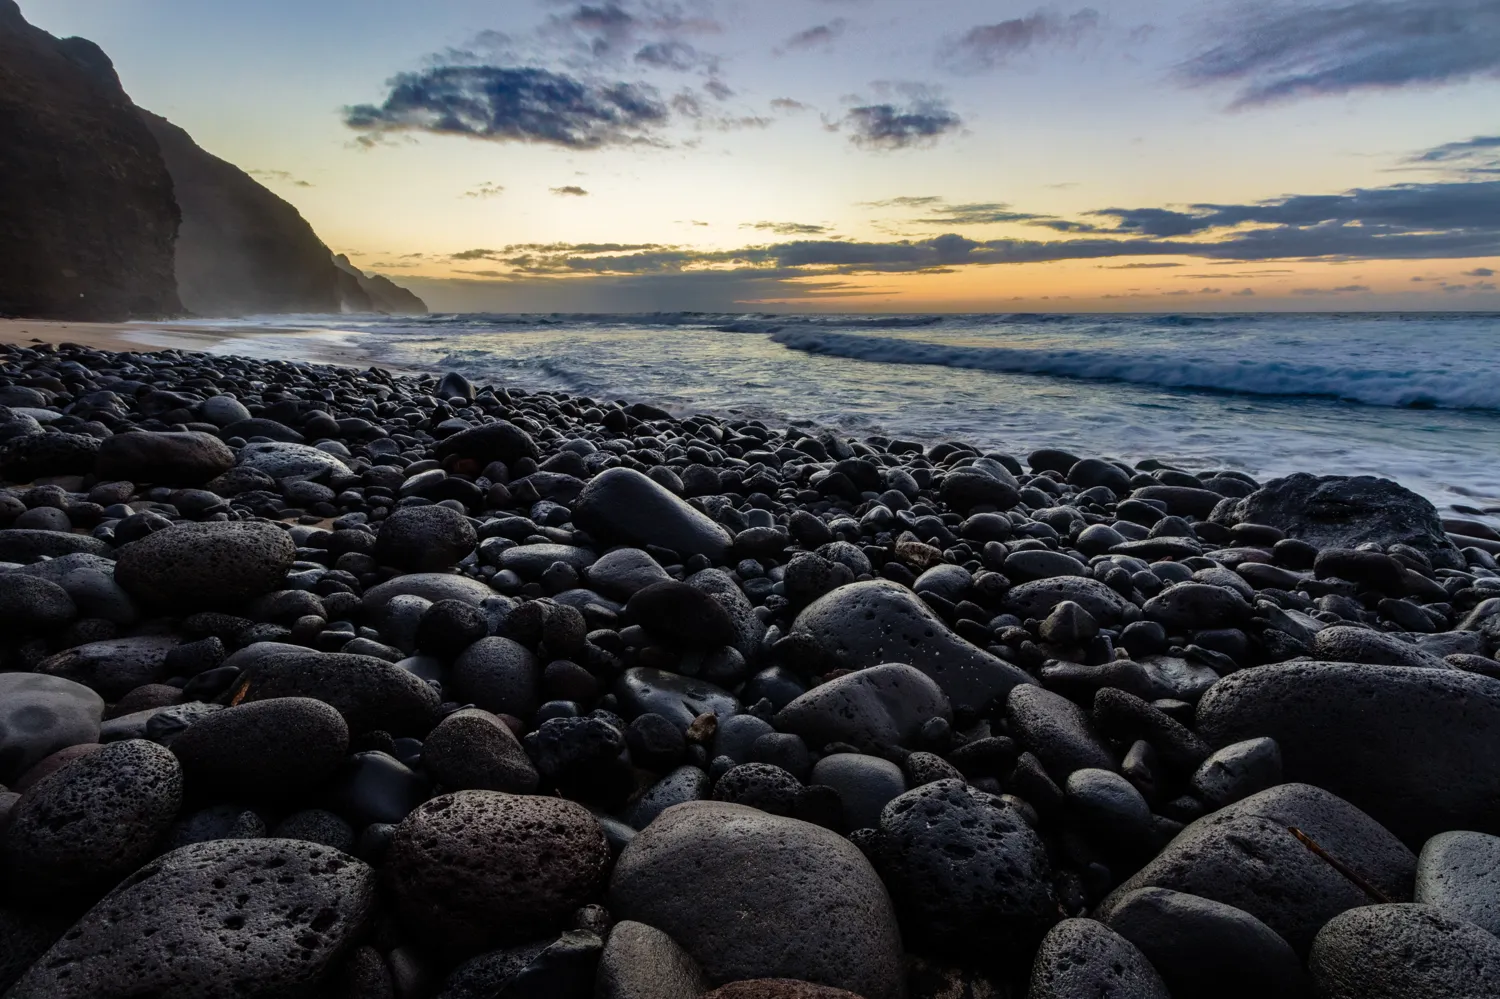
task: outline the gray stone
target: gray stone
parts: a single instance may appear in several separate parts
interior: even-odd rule
[[[1307,965],[1322,999],[1478,999],[1500,995],[1500,940],[1474,924],[1451,917],[1423,904],[1396,904],[1359,907],[1332,918],[1317,934]]]
[[[1211,809],[1218,809],[1282,782],[1283,770],[1280,749],[1274,739],[1261,737],[1228,745],[1210,755],[1191,776],[1190,783],[1193,793]]]
[[[435,572],[451,568],[474,551],[477,541],[477,535],[467,516],[448,507],[432,505],[402,508],[395,511],[381,524],[373,554],[378,562],[409,572]]]
[[[327,703],[307,697],[286,697],[247,702],[204,716],[172,740],[171,750],[182,764],[190,793],[202,798],[211,798],[227,791],[254,802],[289,800],[320,785],[337,771],[349,749],[349,728],[337,710]]]
[[[158,433],[138,431],[112,435],[101,442],[96,457],[95,471],[102,481],[124,481],[170,485],[196,485],[206,482],[235,465],[235,453],[220,440],[210,434],[195,431]]]
[[[137,687],[167,679],[166,664],[167,653],[179,645],[179,639],[168,634],[108,640],[77,646],[44,659],[37,667],[37,672],[78,682],[93,689],[111,703]]]
[[[199,411],[202,419],[221,428],[242,420],[250,419],[253,414],[234,396],[228,394],[209,397],[200,404]]]
[[[675,674],[644,667],[637,667],[625,671],[616,681],[614,689],[621,713],[628,719],[647,713],[661,714],[684,730],[701,714],[712,713],[722,719],[738,713],[741,705],[730,693],[711,684]]]
[[[1242,909],[1268,925],[1301,953],[1305,953],[1318,929],[1336,914],[1371,901],[1360,888],[1298,840],[1288,829],[1296,828],[1391,899],[1410,899],[1416,858],[1398,839],[1360,810],[1324,790],[1304,784],[1282,784],[1192,822],[1149,863],[1117,888],[1101,905],[1096,915],[1107,922],[1115,906],[1137,888],[1159,887],[1203,897]]]
[[[756,614],[754,607],[736,582],[722,569],[707,569],[694,574],[686,580],[689,585],[711,597],[728,615],[732,625],[732,636],[727,643],[738,651],[746,663],[755,663],[767,627]]]
[[[1500,937],[1500,838],[1476,832],[1453,831],[1438,834],[1424,844],[1418,859],[1415,884],[1415,901],[1429,905],[1451,918],[1467,920]]]
[[[477,472],[492,462],[499,461],[509,465],[523,458],[540,459],[540,452],[530,435],[514,424],[504,420],[497,421],[461,431],[446,438],[436,446],[435,452],[438,458],[456,457],[473,464]]]
[[[648,586],[671,578],[662,567],[647,553],[637,548],[619,548],[601,556],[589,566],[586,575],[590,585],[607,595],[626,600],[636,592]],[[606,947],[606,958],[610,953]]]
[[[483,582],[466,576],[447,573],[411,573],[394,578],[367,590],[361,600],[366,613],[379,616],[394,597],[404,595],[419,596],[433,603],[448,599],[459,600],[477,607],[490,598],[498,597],[496,593]]]
[[[60,630],[77,616],[77,608],[70,594],[55,582],[26,575],[20,571],[0,572],[0,618],[13,633],[22,635],[45,634]]]
[[[892,582],[869,581],[842,587],[820,598],[797,616],[792,631],[810,635],[840,667],[857,670],[888,663],[907,663],[933,679],[955,706],[981,710],[1008,694],[1013,687],[1032,683],[1031,678],[1017,667],[983,651],[954,634],[914,593]]]
[[[539,776],[516,736],[502,720],[489,712],[476,708],[466,708],[447,715],[423,741],[422,764],[435,779],[448,790],[481,789],[517,794],[529,794],[535,792]]]
[[[276,652],[265,655],[235,685],[233,699],[238,704],[288,697],[309,697],[329,704],[343,716],[353,737],[378,729],[396,736],[425,735],[432,726],[439,699],[438,692],[413,674],[390,662],[367,656],[321,653],[305,649],[297,652]]]
[[[1372,477],[1315,476],[1301,473],[1270,481],[1255,492],[1239,501],[1224,519],[1228,523],[1254,523],[1280,528],[1287,536],[1308,542],[1318,548],[1355,548],[1370,541],[1383,547],[1397,543],[1407,544],[1453,568],[1463,568],[1462,556],[1445,534],[1438,513],[1429,501],[1389,480]]]
[[[84,685],[65,678],[31,673],[0,673],[0,784],[11,784],[33,766],[57,751],[71,746],[98,742],[104,702],[97,692]]]
[[[1160,888],[1142,888],[1124,895],[1112,910],[1107,925],[1138,948],[1160,974],[1174,999],[1294,999],[1308,995],[1309,983],[1301,961],[1286,941],[1250,913],[1222,903]]]
[[[1111,999],[1173,999],[1160,976],[1137,947],[1102,923],[1087,919],[1067,919],[1057,924],[1044,938],[1033,963],[1027,999],[1076,999],[1096,996]]]
[[[512,795],[482,790],[466,790],[436,797],[420,805],[398,825],[382,866],[398,912],[411,933],[438,952],[453,957],[470,955],[497,945],[522,942],[557,931],[572,912],[591,898],[602,879],[611,854],[599,825],[583,806],[560,798]]]
[[[889,761],[876,756],[848,753],[835,753],[822,758],[814,765],[809,783],[834,788],[842,802],[845,827],[849,830],[878,827],[883,807],[907,790],[905,778],[900,767]]]
[[[500,568],[513,570],[525,578],[537,578],[554,563],[561,562],[577,569],[586,569],[596,561],[596,554],[588,549],[570,545],[552,544],[526,544],[505,549],[500,554]]]
[[[623,919],[612,929],[600,961],[595,999],[696,999],[710,987],[700,967],[669,935],[643,923]]]
[[[1158,622],[1174,633],[1235,626],[1243,623],[1249,618],[1252,608],[1242,595],[1234,589],[1197,582],[1185,582],[1170,587],[1146,602],[1144,612],[1147,618]]]
[[[1451,668],[1441,657],[1424,652],[1417,646],[1387,634],[1360,627],[1339,625],[1321,629],[1312,638],[1311,654],[1314,658],[1327,661],[1422,668],[1446,669]]]
[[[77,553],[107,556],[112,552],[111,546],[99,539],[84,535],[42,530],[10,528],[0,531],[0,562],[22,564],[32,563],[42,558],[55,558]]]
[[[7,996],[11,999],[122,999],[150,995],[180,999],[216,999],[228,995],[250,999],[269,999],[302,994],[320,980],[363,932],[375,909],[376,874],[363,863],[323,846],[295,840],[218,840],[186,846],[154,861],[132,874],[92,909],[36,963]]]
[[[765,977],[787,977],[847,989],[869,999],[899,999],[903,996],[901,939],[887,892],[861,852],[849,840],[821,827],[727,802],[693,802],[669,809],[627,846],[616,864],[610,887],[610,910],[621,918],[643,922],[667,933],[697,961],[713,984]]]
[[[531,651],[519,643],[507,638],[491,636],[479,640],[462,652],[454,662],[449,683],[455,696],[465,703],[471,703],[486,711],[528,718],[534,713],[539,703],[539,686],[541,667]]]
[[[181,523],[149,535],[122,548],[117,557],[115,580],[138,604],[179,616],[206,609],[234,610],[247,601],[280,588],[294,560],[296,547],[288,533],[278,526],[259,522]]]
[[[707,774],[696,766],[684,765],[678,767],[649,787],[628,809],[624,814],[625,821],[636,830],[643,830],[662,813],[669,808],[682,803],[707,799],[710,793],[710,782]]]
[[[574,521],[596,537],[608,542],[642,547],[654,545],[672,550],[684,556],[703,555],[716,563],[723,563],[727,557],[732,539],[722,527],[646,476],[631,469],[618,467],[606,470],[593,478],[573,505]]]
[[[947,697],[932,679],[916,668],[899,663],[888,663],[870,667],[827,681],[793,700],[774,717],[774,725],[780,731],[796,733],[817,748],[832,742],[845,742],[863,749],[912,743],[928,720],[937,716],[950,721],[952,716]]]
[[[1089,768],[1117,771],[1117,763],[1094,730],[1086,711],[1066,698],[1037,686],[1021,685],[1012,690],[1006,702],[1006,716],[1018,741],[1040,760],[1054,780],[1061,783],[1075,770]]]
[[[315,478],[330,474],[349,474],[350,470],[338,457],[317,448],[295,443],[268,442],[247,445],[239,450],[237,465],[263,472],[278,480],[290,477]]]
[[[114,581],[115,564],[113,560],[86,553],[76,553],[22,567],[16,572],[52,581],[62,587],[74,601],[81,617],[99,618],[123,625],[133,624],[138,615],[129,595]]]
[[[1122,621],[1133,605],[1105,584],[1093,579],[1069,576],[1062,576],[1023,583],[1012,588],[1005,594],[1005,610],[1025,620],[1029,618],[1045,619],[1057,605],[1065,601],[1071,601],[1081,606],[1102,625],[1114,625]]]
[[[1320,786],[1361,808],[1414,847],[1439,832],[1457,828],[1500,833],[1500,685],[1486,677],[1454,670],[1337,663],[1293,662],[1242,670],[1223,679],[1198,702],[1197,729],[1216,747],[1259,736],[1273,737],[1280,746],[1286,779]]]
[[[12,812],[10,822],[0,834],[0,864],[10,891],[45,900],[85,898],[112,885],[145,861],[176,817],[183,795],[183,775],[177,761],[168,750],[142,739],[115,743],[74,761],[31,787]]]
[[[892,894],[909,940],[958,959],[999,966],[1026,958],[1060,913],[1051,885],[1052,871],[1045,845],[1020,810],[957,779],[944,779],[915,788],[890,802],[883,811],[877,833],[862,842]]]

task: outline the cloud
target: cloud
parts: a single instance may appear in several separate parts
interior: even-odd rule
[[[299,179],[289,172],[282,170],[250,169],[245,171],[250,176],[274,182],[288,184],[295,187],[310,188],[314,186],[312,183]]]
[[[972,203],[958,205],[944,204],[938,207],[936,215],[915,220],[920,223],[961,226],[1012,223],[1039,226],[1062,232],[1094,232],[1101,231],[1098,226],[1052,216],[1014,211],[1006,203]]]
[[[1238,14],[1219,23],[1207,48],[1178,67],[1180,78],[1192,85],[1231,84],[1239,88],[1232,107],[1248,107],[1299,98],[1419,85],[1441,85],[1500,75],[1500,6],[1493,0],[1364,0],[1313,4],[1255,0],[1241,5]]]
[[[1442,144],[1409,158],[1406,162],[1416,164],[1437,164],[1443,167],[1469,172],[1484,173],[1500,173],[1500,136],[1477,136],[1470,139]]]
[[[658,69],[666,69],[681,72],[687,72],[699,67],[717,67],[717,58],[701,53],[694,45],[678,40],[669,39],[645,44],[635,52],[633,59],[635,63]]]
[[[581,197],[588,196],[590,192],[580,186],[574,185],[567,185],[563,186],[550,188],[552,194],[560,196],[570,196]]]
[[[878,201],[858,203],[863,207],[893,207],[918,208],[941,204],[945,200],[937,196],[900,196],[894,198]]]
[[[655,0],[632,2],[609,1],[601,3],[579,3],[550,16],[537,34],[543,41],[562,48],[570,57],[572,66],[620,65],[629,60],[658,69],[682,72],[701,70],[716,71],[720,59],[684,40],[719,33],[723,27],[711,17],[689,15],[677,4]]]
[[[933,89],[920,84],[882,84],[875,85],[878,93],[895,96],[905,103],[884,102],[864,104],[850,108],[839,124],[851,129],[851,141],[861,148],[886,151],[931,145],[944,135],[958,131],[963,121],[948,105],[945,99]]]
[[[1174,268],[1184,266],[1183,264],[1174,262],[1136,262],[1120,265],[1107,265],[1107,269],[1122,269],[1126,270],[1137,269],[1147,269]]]
[[[463,197],[474,199],[485,199],[499,196],[505,190],[504,186],[490,182],[483,182],[475,188],[465,192]]]
[[[1085,34],[1096,29],[1101,21],[1097,10],[1085,8],[1065,17],[1046,10],[1039,10],[1027,16],[974,27],[943,47],[938,58],[941,65],[958,72],[973,72],[995,69],[1013,57],[1039,44],[1075,42]]]
[[[1486,267],[1480,267],[1472,270],[1463,272],[1465,276],[1485,278],[1496,275],[1496,270]]]
[[[845,18],[836,18],[828,22],[808,28],[794,34],[782,43],[781,50],[790,51],[801,51],[826,48],[843,35],[849,24]]]
[[[490,140],[548,144],[577,149],[656,142],[655,132],[667,123],[670,112],[652,86],[628,83],[596,84],[544,69],[485,66],[437,66],[418,73],[402,73],[390,81],[390,90],[382,105],[356,105],[345,109],[345,125],[371,135],[405,131],[418,131]]]
[[[1363,285],[1347,285],[1330,288],[1304,287],[1293,289],[1292,293],[1301,296],[1318,296],[1359,293],[1370,292],[1370,287]]]
[[[829,227],[821,225],[805,223],[760,221],[753,223],[744,223],[739,227],[771,232],[778,235],[820,235],[829,231]]]
[[[1253,297],[1257,294],[1253,288],[1246,287],[1245,288],[1233,293],[1234,296],[1243,297]]]

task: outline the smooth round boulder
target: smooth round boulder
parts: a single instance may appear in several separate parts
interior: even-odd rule
[[[1028,955],[1060,913],[1051,885],[1052,871],[1044,843],[1017,808],[954,777],[922,785],[892,800],[882,811],[878,831],[862,842],[894,899],[908,937],[937,952],[986,964],[1018,959]]]
[[[1056,606],[1070,600],[1082,607],[1100,624],[1115,625],[1122,621],[1134,605],[1103,583],[1095,579],[1071,576],[1058,576],[1018,584],[1005,593],[1004,610],[1024,620],[1030,618],[1045,619]]]
[[[0,867],[11,890],[41,900],[84,897],[108,887],[147,859],[176,817],[183,798],[183,774],[175,757],[166,749],[143,739],[113,743],[68,764],[30,788],[13,810],[9,823],[0,835]]]
[[[103,440],[96,455],[95,472],[100,480],[187,486],[205,483],[235,465],[235,454],[227,445],[211,434],[196,431],[176,432],[135,432],[116,434]]]
[[[1500,995],[1500,939],[1472,923],[1450,917],[1429,906],[1417,904],[1393,904],[1358,907],[1333,918],[1317,933],[1307,964],[1321,999],[1472,999]]]
[[[338,457],[324,450],[298,443],[274,442],[248,444],[239,451],[237,466],[263,472],[277,480],[290,477],[316,478],[332,474],[349,474],[350,470]]]
[[[373,869],[351,857],[318,844],[286,839],[234,839],[198,843],[180,848],[133,873],[78,921],[19,981],[6,999],[128,999],[148,995],[186,999],[217,999],[229,995],[251,999],[270,999],[303,994],[323,977],[365,930],[375,908],[376,879]]]
[[[1201,582],[1183,582],[1169,587],[1161,593],[1147,601],[1143,608],[1146,618],[1161,624],[1173,633],[1237,626],[1247,620],[1252,610],[1251,606],[1237,590]]]
[[[8,528],[0,531],[0,561],[25,565],[43,558],[57,558],[67,555],[78,553],[106,556],[111,553],[111,546],[105,542],[91,536],[44,530]]]
[[[820,747],[833,742],[844,742],[862,749],[910,744],[919,734],[923,725],[933,718],[953,719],[948,699],[936,682],[916,668],[900,663],[887,663],[863,669],[828,681],[795,698],[777,713],[773,723],[778,731],[796,733],[811,745]]]
[[[612,928],[600,959],[595,995],[597,999],[698,999],[709,987],[702,971],[688,954],[667,934],[646,924],[622,919]]]
[[[1387,634],[1365,628],[1343,625],[1321,628],[1312,638],[1311,656],[1317,660],[1375,665],[1421,667],[1441,669],[1451,668],[1442,658],[1423,651],[1416,645]]]
[[[88,686],[111,702],[119,700],[132,690],[167,679],[167,655],[180,644],[178,637],[167,635],[145,635],[131,638],[112,639],[75,646],[43,660],[36,667],[39,673],[71,680]]]
[[[1007,695],[1013,687],[1034,682],[1024,671],[980,649],[958,636],[910,590],[889,581],[873,580],[841,587],[819,598],[797,615],[792,632],[811,636],[828,656],[844,669],[858,670],[893,662],[909,664],[935,681],[954,707],[981,710]]]
[[[573,504],[574,522],[605,542],[644,548],[651,545],[669,549],[683,556],[703,555],[715,564],[724,564],[733,539],[721,526],[645,475],[632,469],[618,467],[608,469],[593,478]]]
[[[63,587],[54,582],[19,572],[0,572],[0,621],[4,621],[7,627],[21,634],[44,634],[63,628],[78,614],[75,602]]]
[[[477,470],[495,461],[511,464],[523,458],[538,460],[541,454],[531,436],[515,424],[501,420],[462,430],[443,439],[435,448],[435,454],[440,459],[451,457],[473,463]]]
[[[676,674],[645,667],[635,667],[625,671],[617,680],[613,689],[621,713],[628,719],[649,713],[663,716],[684,731],[702,714],[712,713],[722,720],[739,712],[740,704],[732,694],[712,684]]]
[[[539,703],[540,665],[531,651],[516,641],[504,637],[492,636],[481,639],[470,646],[455,659],[449,682],[455,696],[489,712],[527,718],[534,713]]]
[[[1079,999],[1083,997],[1107,997],[1111,999],[1173,999],[1157,972],[1135,946],[1103,924],[1090,919],[1067,919],[1057,924],[1043,940],[1032,965],[1028,999]]]
[[[1300,959],[1284,939],[1248,912],[1218,902],[1160,888],[1142,888],[1124,895],[1111,910],[1107,926],[1136,946],[1160,974],[1174,999],[1262,999],[1273,996],[1291,999],[1307,995],[1309,983]]]
[[[1416,872],[1414,900],[1429,905],[1448,916],[1469,921],[1500,937],[1500,837],[1466,831],[1453,831],[1439,834],[1426,842],[1419,855]]]
[[[587,579],[591,587],[610,597],[627,599],[640,590],[655,583],[671,579],[662,566],[646,552],[636,548],[619,548],[600,556],[587,570]]]
[[[296,546],[287,532],[276,525],[258,522],[209,522],[201,523],[180,523],[153,533],[120,549],[116,560],[115,580],[134,600],[157,611],[182,616],[198,610],[232,610],[254,598],[279,589],[296,556]]]
[[[1342,663],[1290,662],[1242,670],[1222,679],[1207,692],[1197,706],[1197,731],[1217,747],[1257,737],[1273,737],[1280,748],[1285,779],[1322,787],[1364,810],[1414,848],[1439,832],[1461,829],[1500,834],[1500,685],[1486,677],[1457,670]]]
[[[610,910],[621,918],[646,923],[670,935],[694,958],[714,984],[766,977],[785,977],[846,989],[869,999],[899,999],[904,995],[901,940],[889,896],[864,855],[849,840],[818,826],[726,802],[696,801],[669,808],[632,840],[618,859],[610,886]]]
[[[391,600],[398,596],[417,596],[434,603],[446,600],[458,600],[475,607],[498,594],[483,582],[466,576],[448,573],[412,573],[396,577],[367,590],[361,601],[365,612],[378,618],[386,609]]]
[[[450,957],[466,956],[500,944],[522,942],[557,930],[570,914],[594,895],[611,856],[599,824],[583,806],[560,798],[512,795],[486,790],[464,790],[434,798],[417,807],[397,827],[382,865],[397,911],[413,935]]]
[[[536,790],[539,778],[536,769],[510,728],[496,716],[479,708],[466,708],[449,714],[429,733],[422,746],[422,762],[427,771],[445,788],[453,790],[478,789],[528,795]]]
[[[290,651],[270,651],[259,657],[232,689],[231,703],[240,704],[290,697],[312,698],[333,706],[344,719],[352,737],[380,729],[395,736],[425,735],[431,728],[440,699],[434,688],[400,666],[375,657],[346,654],[325,654],[307,650]]]
[[[70,746],[98,742],[105,703],[99,694],[85,685],[65,678],[33,673],[0,673],[0,784],[9,785],[33,766],[54,753]]]
[[[852,830],[878,826],[884,806],[907,790],[905,777],[900,767],[891,761],[876,756],[853,753],[834,753],[820,759],[813,767],[808,784],[830,787],[836,792],[843,806],[845,828]]]
[[[307,697],[285,697],[247,702],[203,716],[172,740],[170,749],[182,765],[190,793],[206,799],[231,794],[254,801],[286,801],[322,783],[338,769],[349,749],[349,729],[341,714],[332,705]]]
[[[1018,741],[1042,762],[1054,780],[1061,783],[1075,770],[1086,769],[1118,770],[1117,763],[1094,729],[1087,712],[1065,697],[1034,685],[1017,685],[1007,698],[1005,714]]]
[[[1320,788],[1294,783],[1273,787],[1190,823],[1154,858],[1103,901],[1094,914],[1108,923],[1114,908],[1133,891],[1145,887],[1160,887],[1213,900],[1247,911],[1285,939],[1299,954],[1306,953],[1320,927],[1339,913],[1371,901],[1364,891],[1302,843],[1289,829],[1296,828],[1391,899],[1410,900],[1417,858],[1390,832],[1349,803]]]
[[[409,572],[436,572],[451,568],[474,551],[478,536],[466,515],[445,506],[431,505],[401,508],[395,511],[381,524],[373,554],[379,563]]]
[[[630,597],[626,610],[631,620],[643,627],[654,637],[670,645],[694,651],[709,651],[731,643],[736,637],[734,624],[726,610],[708,594],[685,583],[668,580],[646,586]]]

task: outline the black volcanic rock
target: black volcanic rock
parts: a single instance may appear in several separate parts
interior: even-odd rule
[[[0,1],[0,161],[0,315],[105,321],[173,314],[182,311],[173,274],[173,243],[180,222],[172,181],[153,137],[137,116],[107,56],[94,43],[78,38],[58,39],[28,24],[13,0]]]

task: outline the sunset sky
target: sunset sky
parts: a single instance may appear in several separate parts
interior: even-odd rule
[[[247,169],[299,208],[331,247],[414,288],[437,310],[580,311],[771,309],[870,311],[1345,309],[1500,309],[1500,0],[1351,0],[1273,4],[1254,0],[1118,0],[1039,6],[1032,0],[596,0],[586,3],[545,0],[266,0],[234,4],[196,0],[20,0],[28,20],[57,35],[85,35],[106,49],[135,101],[187,128],[204,148]]]

